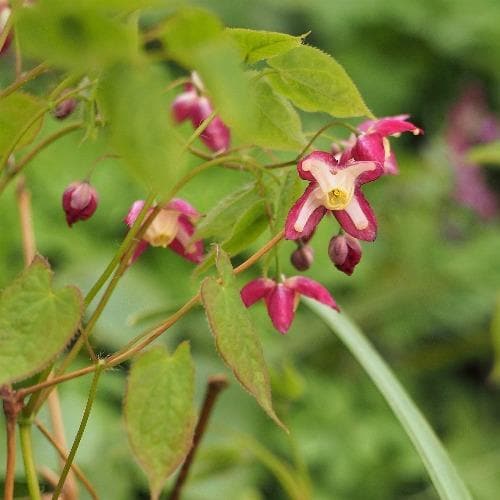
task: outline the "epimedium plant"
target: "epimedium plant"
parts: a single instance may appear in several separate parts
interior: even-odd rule
[[[199,419],[194,409],[195,363],[186,340],[172,353],[150,344],[200,304],[204,309],[217,351],[236,379],[280,428],[289,431],[273,406],[270,380],[261,341],[248,307],[263,298],[273,326],[283,335],[290,329],[301,296],[351,350],[381,391],[417,448],[441,497],[454,500],[470,496],[436,437],[382,360],[361,333],[348,321],[327,288],[304,275],[282,276],[280,244],[286,239],[297,242],[290,260],[299,273],[308,269],[315,259],[309,242],[323,217],[339,222],[327,250],[334,267],[351,276],[362,257],[361,241],[374,242],[377,231],[376,216],[360,188],[368,182],[391,182],[385,177],[399,170],[388,138],[407,132],[417,135],[423,132],[404,115],[377,119],[367,107],[350,77],[332,57],[307,44],[307,37],[226,27],[209,11],[160,0],[87,0],[79,2],[37,1],[0,2],[0,45],[3,57],[12,57],[12,81],[0,91],[0,193],[17,181],[25,268],[0,296],[0,383],[6,421],[7,440],[5,498],[13,498],[17,425],[30,498],[42,498],[31,441],[32,427],[37,426],[62,455],[64,466],[53,487],[52,498],[74,498],[71,470],[95,498],[97,494],[74,462],[100,381],[109,369],[132,360],[123,411],[132,452],[148,477],[152,498],[159,498],[167,479],[181,466],[170,497],[178,498],[217,394],[226,384],[225,379],[211,378]],[[131,208],[123,220],[128,230],[114,257],[85,294],[74,286],[53,289],[50,263],[37,254],[30,213],[27,165],[43,150],[64,136],[80,133],[82,141],[104,140],[107,156],[114,156],[144,191],[144,200],[130,200]],[[150,246],[171,249],[192,264],[198,292],[177,311],[104,358],[96,355],[92,332],[128,267],[141,265],[139,256]],[[58,398],[54,388],[65,381],[93,373],[93,378],[78,430],[69,452],[37,419],[38,412],[52,398]],[[198,175],[211,168],[236,170],[242,177],[241,185],[205,213],[198,212],[195,200],[181,199],[178,193]],[[92,173],[102,158],[98,159],[60,195],[68,226],[90,219],[107,193],[92,186]],[[324,123],[318,130],[303,132],[305,113],[321,113]],[[314,144],[333,129],[340,132],[325,150],[314,150]],[[257,268],[261,277],[248,277],[242,289],[235,276]],[[88,364],[76,370],[72,365],[79,352],[87,352]],[[47,134],[43,125],[51,116],[60,122],[55,131]],[[267,231],[267,242],[255,252],[250,252]],[[35,79],[37,93],[25,89]],[[297,498],[309,496],[302,489]]]

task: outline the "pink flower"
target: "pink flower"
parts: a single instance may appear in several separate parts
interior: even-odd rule
[[[476,164],[467,159],[468,149],[475,145],[500,139],[500,121],[489,111],[483,89],[476,84],[467,88],[449,112],[446,136],[450,159],[455,170],[455,191],[454,196],[457,202],[472,209],[481,217],[485,219],[490,219],[498,213],[499,205],[495,192],[488,186],[484,171]]]
[[[402,133],[406,132],[410,132],[416,135],[423,134],[423,130],[408,121],[409,115],[400,115],[373,120],[369,120],[362,123],[358,126],[358,130],[362,133],[356,138],[353,134],[344,153],[349,158],[360,161],[378,161],[384,168],[384,174],[397,174],[399,171],[394,153],[391,150],[388,137],[393,136],[398,136]]]
[[[213,112],[213,107],[208,97],[200,94],[194,84],[186,84],[185,91],[176,97],[172,104],[172,114],[174,121],[179,123],[184,121],[190,119],[194,128],[198,128],[204,120],[208,118]],[[216,115],[201,134],[200,138],[208,148],[217,153],[225,152],[229,147],[230,141],[230,130],[223,122],[220,117]]]
[[[0,0],[0,35],[4,30],[11,14],[11,8],[9,7],[9,3],[5,0]],[[0,54],[7,50],[13,38],[12,30],[7,36],[3,44],[0,48]]]
[[[76,222],[80,220],[85,220],[91,217],[94,213],[96,211],[99,199],[97,191],[87,182],[76,182],[69,185],[63,193],[62,201],[62,205],[66,215],[66,221],[70,227]]]
[[[201,262],[203,255],[203,241],[198,241],[192,242],[191,239],[195,229],[193,223],[198,219],[199,215],[197,211],[187,202],[181,199],[174,198],[163,208],[159,212],[148,227],[131,258],[131,264],[144,252],[149,245],[156,247],[168,247],[186,259],[196,263]],[[139,200],[134,202],[124,220],[124,221],[130,228],[137,218],[144,205],[144,200]]]
[[[336,268],[348,275],[352,275],[354,269],[361,259],[362,253],[361,246],[357,240],[351,236],[346,234],[347,235],[337,235],[332,238],[329,243],[328,252],[330,259],[334,264]]]
[[[326,213],[330,212],[334,215],[344,231],[361,240],[372,241],[376,238],[377,226],[375,216],[371,208],[361,191],[361,185],[376,179],[383,174],[383,169],[380,163],[373,161],[336,160],[334,156],[327,152],[315,151],[301,160],[297,166],[300,177],[310,182],[304,193],[290,210],[285,225],[285,238],[295,240],[301,238],[309,238],[316,227]]]
[[[296,308],[301,295],[314,299],[334,309],[339,310],[338,306],[326,288],[317,282],[309,278],[301,276],[296,276],[284,280],[282,283],[278,283],[271,279],[267,278],[260,278],[253,280],[243,287],[241,291],[241,296],[244,303],[247,308],[254,304],[257,300],[264,299],[267,307],[268,313],[274,326],[280,333],[285,334],[289,329],[294,318]]]

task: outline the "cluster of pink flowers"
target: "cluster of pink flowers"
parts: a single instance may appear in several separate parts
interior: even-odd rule
[[[198,128],[214,111],[211,101],[204,93],[204,88],[202,83],[196,73],[193,73],[191,82],[185,85],[184,92],[177,96],[172,105],[172,115],[175,122],[180,123],[186,120],[190,119],[194,129]],[[230,130],[217,114],[210,122],[200,136],[200,138],[207,147],[216,153],[221,153],[225,151],[229,148],[230,140]]]
[[[387,138],[406,132],[421,134],[422,130],[410,122],[406,114],[363,122],[358,128],[358,134],[353,134],[341,147],[335,144],[333,152],[315,151],[300,160],[297,166],[298,176],[308,183],[304,192],[290,209],[285,224],[285,238],[297,241],[298,247],[291,257],[292,263],[299,271],[307,270],[313,263],[313,250],[308,244],[321,220],[328,215],[335,217],[342,230],[331,238],[328,248],[329,257],[337,269],[351,276],[362,255],[360,241],[374,241],[377,234],[377,224],[375,214],[362,192],[362,186],[387,174],[398,173],[397,163]],[[284,277],[279,276],[274,279],[263,277],[250,281],[240,292],[246,308],[263,298],[274,327],[283,335],[290,329],[301,294],[338,310],[338,306],[328,290],[318,282],[303,276]],[[202,261],[204,252],[203,240],[193,241],[196,223],[199,217],[197,210],[185,200],[175,198],[160,209],[143,234],[129,263],[133,263],[149,246],[169,248],[191,262],[198,263]],[[195,129],[213,113],[213,108],[198,77],[194,74],[182,93],[176,97],[171,106],[172,116],[177,123],[190,119]],[[63,204],[68,224],[89,218],[97,208],[97,193],[87,182],[71,184],[63,195]],[[216,114],[199,137],[213,152],[220,153],[229,148],[230,130]],[[144,206],[144,201],[140,200],[133,203],[124,221],[129,227],[133,225]],[[150,216],[153,206],[145,216]]]
[[[336,152],[315,151],[303,158],[297,165],[298,176],[309,183],[304,192],[292,207],[287,217],[285,225],[285,239],[297,240],[299,247],[292,255],[292,263],[299,270],[309,269],[313,259],[312,249],[307,245],[320,221],[327,215],[334,215],[343,231],[330,240],[328,251],[331,260],[338,269],[350,276],[361,259],[361,247],[358,240],[373,241],[377,234],[377,222],[373,211],[361,190],[361,185],[375,180],[386,174],[394,174],[398,172],[395,156],[391,151],[388,137],[410,132],[418,136],[423,131],[408,121],[407,114],[375,120],[366,121],[358,127],[359,135],[351,137],[346,143],[343,152],[336,146]],[[321,284],[308,278],[296,276],[282,281],[274,281],[268,278],[259,278],[248,283],[240,293],[247,308],[262,297],[265,301],[268,312],[274,326],[280,333],[286,333],[291,325],[300,293],[338,310],[335,300]]]

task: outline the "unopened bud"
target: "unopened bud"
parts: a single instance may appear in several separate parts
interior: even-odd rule
[[[331,261],[332,261],[336,268],[348,275],[352,275],[354,269],[361,259],[362,254],[362,250],[358,240],[347,234],[335,236],[331,239],[328,248],[328,253]]]
[[[87,182],[76,182],[69,185],[63,194],[62,201],[62,205],[66,215],[66,220],[69,226],[80,220],[85,220],[91,217],[94,213],[97,207],[99,199],[96,190]]]
[[[0,35],[3,33],[11,14],[11,8],[6,0],[0,0]],[[0,47],[0,54],[7,50],[12,40],[12,31],[10,31],[5,39],[4,43]]]
[[[314,252],[312,248],[307,245],[303,245],[296,249],[291,255],[290,259],[293,266],[299,271],[304,271],[310,268],[314,260]]]
[[[62,120],[72,114],[76,107],[79,102],[74,98],[68,98],[58,104],[53,113],[54,117],[60,120]]]

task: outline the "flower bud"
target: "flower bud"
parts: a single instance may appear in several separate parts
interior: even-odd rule
[[[62,120],[72,114],[76,107],[79,102],[74,98],[68,98],[58,104],[53,113],[54,117],[60,120]]]
[[[2,34],[6,26],[8,21],[11,14],[11,10],[7,1],[5,0],[0,0],[0,34]],[[12,40],[12,31],[10,31],[0,49],[0,54],[7,50]]]
[[[341,234],[333,237],[330,241],[328,248],[328,252],[330,259],[334,264],[336,268],[348,275],[352,275],[353,272],[356,265],[360,262],[362,254],[362,250],[358,240],[347,234]]]
[[[76,182],[70,184],[63,193],[62,201],[62,205],[66,215],[66,220],[69,226],[80,220],[85,220],[91,217],[94,213],[97,207],[99,199],[96,190],[87,182]]]
[[[304,271],[310,268],[314,260],[314,251],[310,246],[306,245],[301,245],[292,253],[290,259],[293,266],[299,271]]]

